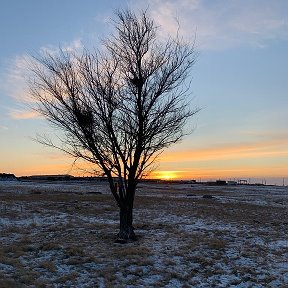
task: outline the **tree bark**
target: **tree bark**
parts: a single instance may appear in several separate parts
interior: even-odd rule
[[[134,241],[137,240],[136,236],[134,232],[133,221],[133,207],[123,207],[125,208],[120,208],[120,230],[117,236],[118,236],[116,240],[117,243],[126,243],[130,240]]]

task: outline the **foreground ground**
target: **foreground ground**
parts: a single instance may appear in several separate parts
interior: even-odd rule
[[[0,182],[0,287],[171,287],[288,287],[288,187],[225,186],[221,187],[181,184],[141,184],[137,192],[135,207],[135,232],[140,236],[139,241],[123,245],[113,243],[118,227],[118,211],[105,183],[58,182],[50,183],[10,182]]]

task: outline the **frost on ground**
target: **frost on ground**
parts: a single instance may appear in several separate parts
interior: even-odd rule
[[[141,184],[137,192],[134,215],[136,232],[139,236],[138,241],[124,245],[113,243],[118,227],[118,211],[105,183],[89,182],[34,183],[24,182],[2,182],[0,186],[0,287],[199,287],[288,287],[288,187],[244,186],[207,187],[202,185],[172,184]],[[212,197],[202,198],[204,194]]]

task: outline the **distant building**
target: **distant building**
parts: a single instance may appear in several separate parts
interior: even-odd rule
[[[233,181],[229,180],[231,181],[227,181],[227,185],[237,185],[237,181]]]
[[[216,185],[225,185],[228,183],[224,180],[216,180]]]
[[[224,180],[216,180],[215,182],[213,181],[208,181],[207,184],[210,185],[219,185],[220,186],[227,185],[227,182]]]
[[[240,179],[239,181],[238,179],[238,184],[242,184],[247,185],[248,183],[249,182],[245,179]]]

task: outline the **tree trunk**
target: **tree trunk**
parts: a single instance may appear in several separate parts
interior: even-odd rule
[[[115,241],[118,243],[127,243],[129,239],[130,240],[134,241],[137,240],[136,236],[134,232],[133,221],[133,207],[126,207],[124,208],[120,208],[120,230],[117,236],[118,236],[117,240]]]

